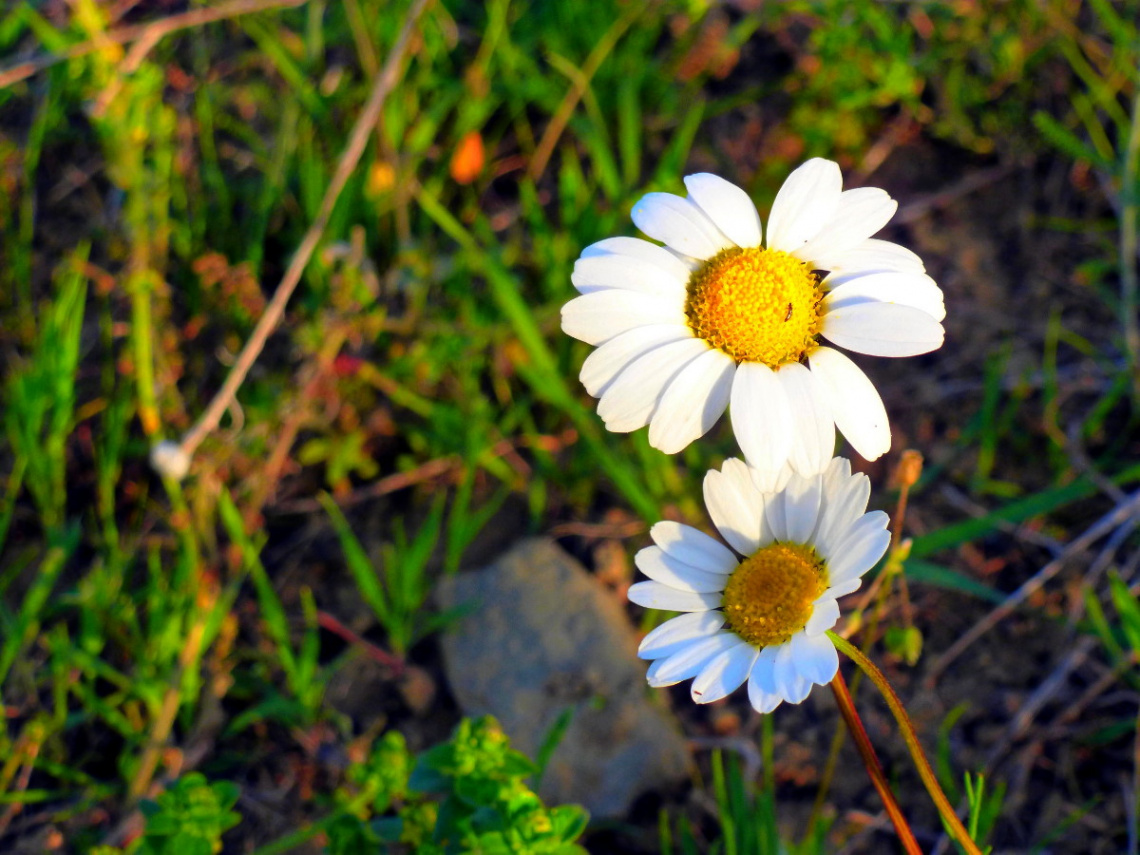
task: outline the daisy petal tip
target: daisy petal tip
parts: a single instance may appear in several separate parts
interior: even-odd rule
[[[689,193],[689,197],[713,222],[722,233],[739,247],[759,247],[762,241],[762,230],[759,215],[747,193],[735,184],[710,173],[698,173],[684,177],[684,182]]]

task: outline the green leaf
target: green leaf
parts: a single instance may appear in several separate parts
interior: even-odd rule
[[[921,655],[923,644],[923,637],[920,631],[915,627],[906,627],[892,626],[887,628],[884,639],[888,650],[894,655],[900,658],[910,666],[914,666],[917,662]]]
[[[566,842],[571,842],[577,839],[585,830],[589,820],[589,813],[583,808],[577,805],[563,805],[552,808],[549,813],[555,834]]]
[[[908,580],[960,592],[994,604],[1003,602],[1005,597],[1002,593],[954,569],[929,562],[908,558],[904,563],[904,571]]]
[[[1033,114],[1033,123],[1040,133],[1054,146],[1074,160],[1083,160],[1101,168],[1111,168],[1113,164],[1100,155],[1092,146],[1082,141],[1050,115],[1042,111]]]
[[[371,560],[355,535],[341,510],[327,493],[318,493],[318,499],[328,515],[345,556],[346,563],[360,593],[382,625],[387,626],[391,623],[392,611],[388,595]]]
[[[1127,584],[1114,572],[1109,575],[1109,580],[1112,599],[1121,622],[1121,628],[1127,640],[1134,652],[1140,653],[1140,607],[1135,596],[1131,593]]]

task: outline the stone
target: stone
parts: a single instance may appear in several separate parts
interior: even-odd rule
[[[651,703],[645,680],[646,663],[636,657],[637,638],[628,616],[614,596],[606,592],[576,560],[547,538],[523,540],[485,569],[451,576],[437,591],[444,609],[467,604],[472,610],[444,633],[442,641],[445,674],[465,716],[494,715],[516,747],[533,759],[561,715],[570,709],[571,720],[544,773],[538,792],[548,804],[579,803],[598,819],[624,816],[636,798],[646,792],[667,788],[688,777],[692,760],[677,722],[662,705]]]

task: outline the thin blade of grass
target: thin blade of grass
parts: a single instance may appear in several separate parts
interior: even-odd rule
[[[15,660],[31,642],[38,632],[44,609],[59,577],[79,541],[80,529],[73,525],[67,532],[61,542],[49,549],[22,604],[11,631],[7,633],[0,648],[0,687],[2,687]]]
[[[964,521],[914,539],[910,555],[912,559],[926,557],[981,538],[997,530],[1004,524],[1018,524],[1038,516],[1046,514],[1095,495],[1100,488],[1090,479],[1083,476],[1066,485],[1042,491],[1026,498],[1012,502],[982,517]],[[1140,479],[1140,463],[1128,467],[1110,479],[1119,486],[1130,484]]]
[[[345,555],[346,564],[354,580],[358,590],[380,623],[385,626],[390,626],[393,618],[393,606],[389,596],[381,583],[373,563],[356,537],[343,513],[327,493],[320,493],[318,498],[329,517]]]

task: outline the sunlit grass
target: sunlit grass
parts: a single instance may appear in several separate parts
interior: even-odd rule
[[[1024,283],[1005,308],[1032,329],[930,368],[936,411],[901,421],[929,462],[910,499],[920,510],[904,571],[913,588],[937,588],[979,620],[1050,559],[1046,545],[1072,541],[1137,490],[1135,296],[1138,101],[1136,4],[787,2],[748,11],[704,4],[432,3],[361,161],[348,180],[286,313],[219,429],[204,440],[185,484],[159,479],[146,465],[151,445],[189,430],[221,384],[320,206],[352,126],[403,25],[410,4],[376,0],[317,2],[188,27],[145,47],[100,43],[103,34],[151,19],[145,3],[118,21],[128,4],[18,2],[0,11],[0,70],[91,43],[94,48],[0,88],[0,337],[4,428],[0,451],[0,850],[50,827],[67,829],[68,846],[128,845],[130,834],[113,826],[185,772],[200,767],[211,781],[253,780],[253,758],[275,753],[300,783],[287,795],[291,834],[315,817],[336,817],[330,791],[313,793],[321,733],[358,768],[380,731],[357,733],[324,697],[329,680],[348,661],[321,623],[340,589],[365,606],[366,621],[351,631],[403,663],[426,667],[453,614],[436,612],[431,592],[485,536],[545,533],[561,523],[672,517],[703,526],[700,476],[735,450],[727,430],[673,458],[650,449],[643,435],[606,435],[575,376],[588,349],[557,333],[573,260],[587,243],[627,230],[629,206],[648,190],[678,191],[686,171],[719,171],[768,199],[792,164],[814,154],[833,156],[862,178],[921,143],[947,162],[945,177],[928,165],[912,194],[940,192],[964,171],[998,163],[1066,189],[1029,229],[1069,240],[1053,281]],[[662,822],[678,852],[719,839],[725,851],[774,852],[777,836],[820,842],[780,823],[776,780],[746,781],[736,760],[715,757],[704,785],[719,817],[711,831],[673,804]],[[1108,532],[1114,551],[1073,601],[1125,686],[1134,687],[1136,537],[1126,519]],[[1114,711],[1095,738],[1127,755],[1133,714]],[[244,823],[225,839],[266,846],[285,835]],[[970,799],[976,822],[991,829],[993,782]],[[1059,595],[1023,605],[1039,620],[1059,622]],[[885,468],[874,471],[879,506],[890,507]],[[935,263],[962,282],[955,247]],[[1027,526],[1041,538],[1010,543]],[[966,501],[947,506],[947,485]]]

